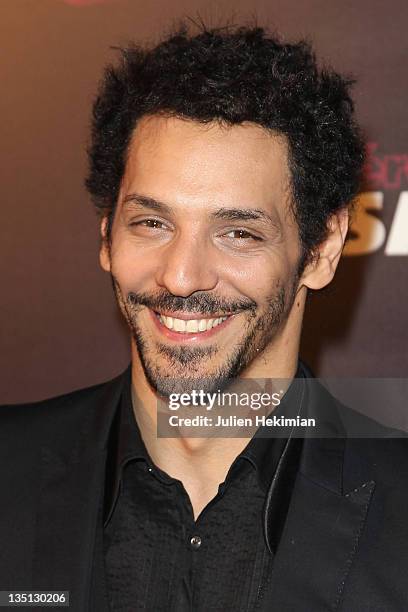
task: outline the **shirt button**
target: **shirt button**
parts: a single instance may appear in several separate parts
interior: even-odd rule
[[[202,541],[200,536],[196,535],[194,536],[192,536],[190,540],[191,547],[196,550],[197,550],[200,548]]]

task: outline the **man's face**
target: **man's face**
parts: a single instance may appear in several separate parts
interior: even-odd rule
[[[293,310],[298,281],[297,270],[300,254],[298,231],[290,210],[290,182],[285,141],[250,123],[231,127],[156,116],[142,118],[133,135],[113,223],[110,248],[102,247],[101,260],[104,268],[111,271],[117,300],[131,330],[137,353],[148,382],[161,395],[201,388],[214,390],[227,379],[237,377],[278,342]]]

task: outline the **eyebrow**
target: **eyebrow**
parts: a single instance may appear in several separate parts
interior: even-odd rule
[[[276,228],[278,226],[277,222],[270,214],[263,210],[250,208],[245,209],[239,208],[228,208],[222,207],[212,212],[211,217],[218,219],[243,221],[252,220],[261,221],[266,224],[271,225]],[[155,211],[159,213],[163,213],[171,215],[173,212],[172,208],[165,203],[148,196],[141,195],[133,193],[134,194],[128,194],[123,200],[123,204],[135,204],[141,207]]]

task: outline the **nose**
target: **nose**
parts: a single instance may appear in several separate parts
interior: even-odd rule
[[[160,255],[155,279],[157,284],[165,288],[174,295],[186,297],[197,291],[211,290],[216,287],[218,280],[214,255],[211,251],[210,245],[198,240],[196,235],[188,237],[180,236],[165,247]]]

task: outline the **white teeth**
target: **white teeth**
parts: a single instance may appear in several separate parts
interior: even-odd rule
[[[199,329],[197,320],[188,320],[186,326],[186,331],[189,332],[197,332]]]
[[[173,319],[173,329],[178,332],[184,332],[186,329],[186,324],[185,320],[178,319],[174,318],[176,319]]]
[[[162,315],[159,315],[159,319],[163,325],[165,325],[168,329],[172,329],[177,332],[182,333],[186,332],[189,333],[194,333],[207,331],[218,325],[227,319],[227,316],[212,319],[184,320]]]
[[[200,331],[201,332],[206,330],[207,328],[206,321],[204,319],[200,319],[198,325],[198,331]]]

